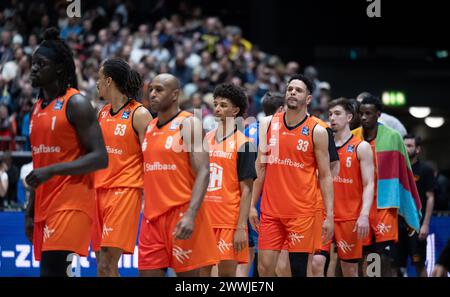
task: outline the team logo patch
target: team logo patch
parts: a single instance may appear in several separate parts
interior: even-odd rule
[[[129,118],[131,111],[130,109],[127,109],[123,111],[121,118],[124,119],[129,119]]]
[[[61,110],[64,104],[64,99],[60,101],[60,100],[57,99],[55,104],[54,106],[54,110]]]
[[[175,130],[179,127],[180,123],[181,122],[175,121],[174,120],[171,124],[170,128],[168,129],[171,130]]]
[[[354,152],[354,147],[356,146],[352,145],[349,145],[347,149],[347,152],[352,153]]]
[[[310,135],[309,134],[309,130],[310,131],[308,127],[306,126],[302,128],[302,134],[306,136]]]

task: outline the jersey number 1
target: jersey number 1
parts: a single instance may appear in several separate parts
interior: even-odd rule
[[[52,118],[51,129],[53,131],[55,129],[56,117],[57,116],[53,116]]]

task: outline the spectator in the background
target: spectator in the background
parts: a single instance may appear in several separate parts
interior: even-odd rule
[[[274,92],[278,91],[278,87],[273,83],[274,81],[270,79],[273,75],[273,70],[268,65],[264,64],[260,64],[257,69],[257,80],[254,85],[249,87],[249,94],[253,97],[252,104],[254,104],[254,112],[249,111],[249,115],[255,116],[259,113],[262,112],[262,108],[261,101],[264,95],[269,91]]]
[[[285,68],[284,79],[284,83],[288,84],[287,83],[290,79],[293,76],[299,72],[300,65],[296,62],[295,61],[291,61],[289,62],[288,62]]]
[[[227,38],[224,42],[225,46],[227,49],[229,53],[229,58],[232,60],[236,60],[241,54],[242,56],[244,52],[250,52],[252,49],[252,43],[242,37],[242,31],[239,27],[235,26],[232,26],[228,28],[228,31]]]
[[[0,171],[2,170],[7,173],[8,179],[8,185],[6,193],[3,197],[3,207],[7,208],[16,206],[17,200],[17,183],[19,175],[19,171],[12,161],[11,152],[9,151],[5,151],[2,158],[0,166],[1,167]]]
[[[80,36],[79,36],[84,48],[88,48],[94,44],[96,40],[96,35],[93,30],[93,23],[91,19],[84,19],[83,22],[82,31]]]
[[[378,120],[380,123],[384,124],[393,129],[394,129],[399,132],[402,137],[404,137],[407,133],[407,131],[404,125],[395,117],[384,112],[382,112]],[[357,96],[356,100],[360,103],[361,103],[364,98],[372,96],[369,92],[363,92]]]
[[[201,54],[201,61],[200,63],[194,70],[195,73],[198,73],[200,79],[210,79],[210,78],[215,70],[219,67],[217,62],[213,61],[211,55],[208,51],[203,51]]]
[[[102,61],[108,57],[113,56],[116,52],[117,48],[112,45],[110,33],[108,29],[105,28],[98,31],[98,41],[101,46],[101,61]]]
[[[433,168],[433,172],[435,180],[435,190],[434,188],[435,196],[435,211],[450,211],[450,182],[448,178],[440,172],[438,165],[434,162],[430,162],[431,167]]]
[[[192,112],[197,109],[197,110],[201,110],[202,119],[206,118],[208,115],[212,115],[214,113],[213,112],[208,105],[204,102],[203,98],[203,94],[199,92],[195,92],[197,93],[192,94],[190,101],[191,101],[193,111]]]
[[[140,24],[138,30],[134,35],[133,49],[134,48],[146,48],[150,47],[150,39],[149,28],[147,24]]]
[[[329,83],[327,82],[320,82],[319,85],[319,90],[318,105],[315,106],[312,110],[311,114],[312,114],[317,117],[326,122],[328,122],[328,105],[332,98],[331,97],[331,88]]]
[[[69,20],[66,26],[62,28],[60,35],[61,38],[63,39],[67,39],[69,36],[73,35],[77,36],[81,34],[82,30],[83,30],[79,23],[78,18],[74,18],[69,18]]]
[[[186,58],[183,52],[182,51],[178,51],[174,59],[169,63],[170,67],[170,73],[177,77],[180,81],[182,86],[191,81],[192,77],[192,75],[193,69],[186,65]]]
[[[408,256],[411,256],[412,262],[416,269],[417,276],[423,277],[427,277],[427,273],[425,267],[426,255],[427,237],[429,233],[429,228],[434,205],[434,176],[432,168],[418,158],[422,149],[421,142],[421,138],[412,134],[406,134],[404,138],[405,147],[409,157],[415,180],[422,206],[421,221],[420,231],[411,235],[408,227],[403,219],[399,216],[399,236],[396,250],[397,252],[397,266],[402,274],[398,276],[404,275],[406,271]]]
[[[19,116],[20,121],[19,124],[20,132],[21,136],[25,137],[25,141],[22,147],[23,152],[24,151],[29,151],[31,150],[30,141],[30,120],[31,112],[33,105],[32,101],[30,99],[25,101],[26,102],[21,105],[21,110]]]
[[[58,17],[57,24],[60,31],[67,27],[69,23],[69,19],[67,13],[65,5],[63,2],[59,2],[56,8],[58,12]]]
[[[220,31],[222,26],[220,22],[217,17],[208,17],[205,21],[202,30],[203,34],[201,35],[201,39],[205,44],[205,48],[210,54],[214,53],[215,49],[215,45],[221,40],[221,36]]]
[[[16,132],[15,119],[9,115],[8,107],[4,104],[0,104],[0,151],[15,150],[15,143],[14,139]]]
[[[26,55],[32,55],[32,54],[36,48],[38,44],[38,40],[36,35],[34,34],[30,34],[30,35],[28,38],[28,45],[24,47],[24,51]]]
[[[158,65],[163,62],[166,63],[168,62],[170,58],[170,54],[168,50],[162,46],[158,36],[158,33],[154,32],[153,32],[151,36],[151,49],[150,47],[151,52],[150,56],[153,57]]]
[[[126,5],[123,0],[117,0],[116,6],[117,4],[117,6],[114,12],[114,15],[119,15],[121,18],[123,26],[124,24],[125,26],[128,22],[128,10]]]
[[[11,32],[7,30],[5,30],[1,33],[0,48],[0,69],[3,67],[6,62],[11,61],[14,57],[14,53],[11,44],[12,39]]]
[[[312,109],[316,107],[318,104],[318,102],[320,90],[319,86],[320,82],[318,78],[318,72],[316,68],[312,66],[307,66],[304,70],[304,75],[312,82],[314,86],[314,90],[312,94],[313,98],[310,105]]]
[[[193,45],[192,41],[189,39],[185,39],[183,42],[183,50],[186,56],[185,62],[187,66],[191,68],[192,69],[196,68],[201,62],[201,58],[195,51],[194,53]]]

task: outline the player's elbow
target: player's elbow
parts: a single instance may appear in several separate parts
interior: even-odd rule
[[[109,163],[108,155],[106,151],[106,150],[103,151],[98,153],[96,159],[97,170],[98,169],[102,169],[107,168]]]

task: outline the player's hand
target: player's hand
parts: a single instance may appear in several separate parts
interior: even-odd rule
[[[175,239],[184,240],[186,240],[190,238],[193,232],[194,228],[194,223],[195,217],[191,214],[187,212],[182,217],[177,224],[173,233]]]
[[[53,175],[50,171],[48,167],[43,167],[45,168],[41,168],[33,170],[32,170],[26,178],[25,180],[28,185],[32,188],[36,188],[40,185],[44,183],[52,177]]]
[[[426,240],[427,237],[429,233],[429,226],[425,224],[423,224],[420,229],[420,231],[418,236],[419,240]]]
[[[25,233],[28,240],[32,243],[33,241],[34,223],[34,218],[31,217],[27,215],[25,217]]]
[[[432,272],[431,276],[434,277],[446,277],[448,273],[448,272],[445,267],[439,264],[436,264]]]
[[[357,232],[358,238],[359,239],[361,240],[367,237],[369,233],[369,221],[368,216],[364,215],[360,215],[357,221],[353,230],[353,232]]]
[[[257,209],[253,206],[250,207],[249,216],[249,221],[251,225],[252,228],[257,232],[259,232],[259,221]]]
[[[327,216],[323,224],[322,229],[322,233],[323,241],[325,242],[331,240],[334,230],[334,221],[333,217]]]
[[[236,253],[241,251],[242,250],[247,246],[248,242],[248,237],[246,231],[245,233],[245,228],[240,228],[238,227],[235,232],[234,235],[233,246]]]

